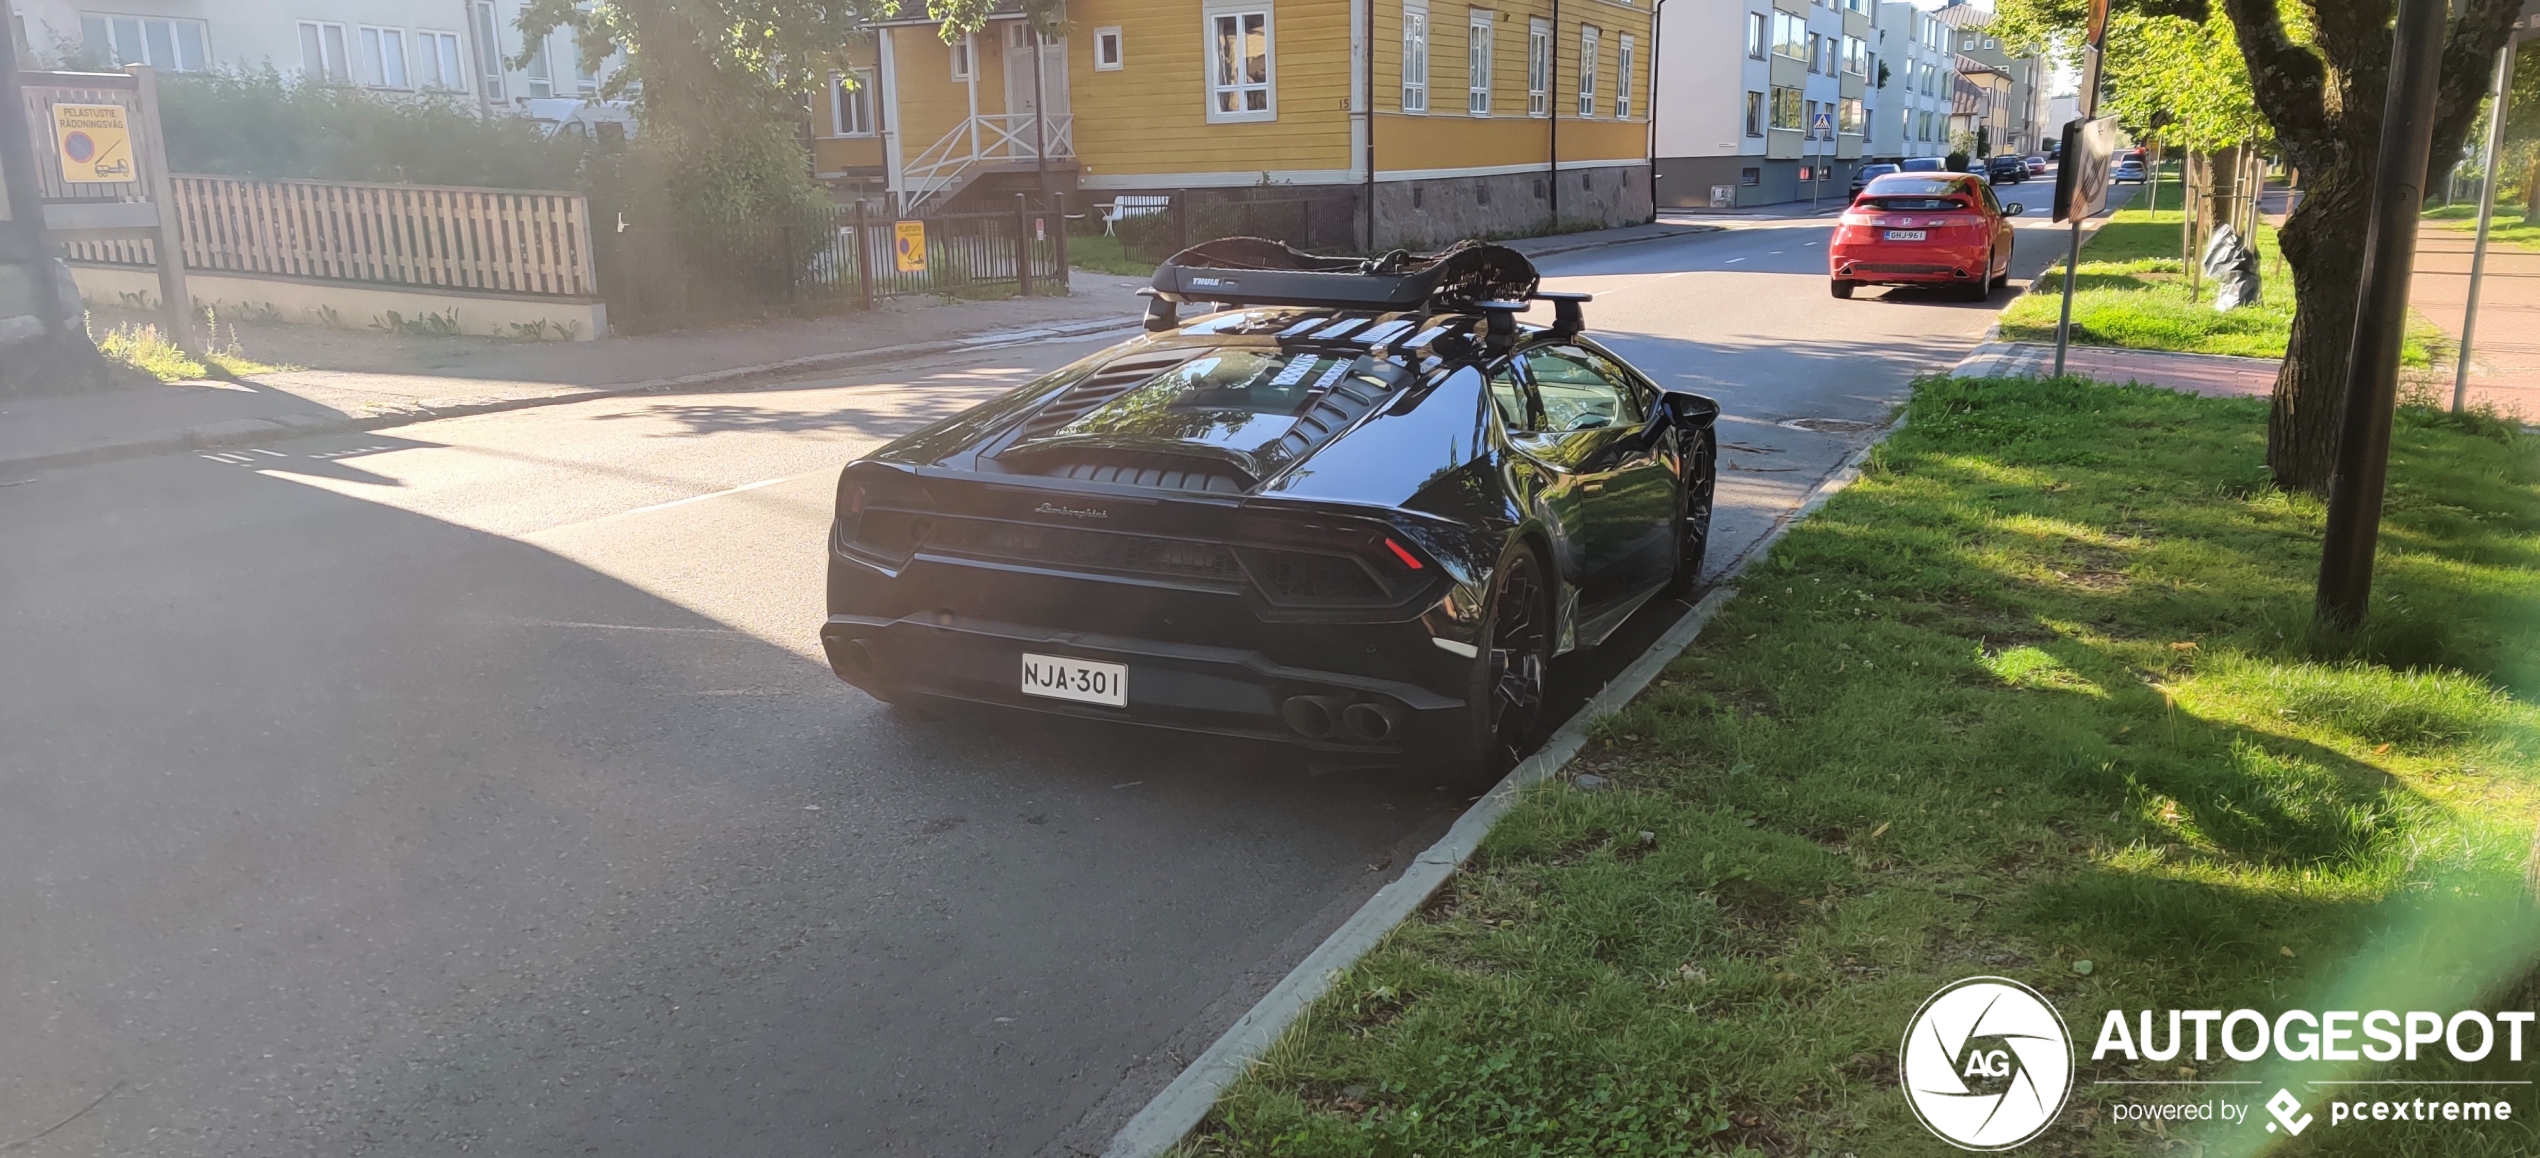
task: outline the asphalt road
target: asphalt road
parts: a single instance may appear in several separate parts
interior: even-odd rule
[[[822,542],[836,468],[884,438],[1095,348],[1073,341],[751,391],[629,398],[65,470],[0,491],[0,1149],[40,1155],[1067,1154],[1101,1140],[1464,806],[1465,796],[1408,773],[1322,772],[1280,752],[995,713],[914,720],[835,682],[816,656]],[[1548,258],[1554,287],[1595,291],[1590,326],[1656,375],[1716,392],[1729,411],[1714,569],[1730,565],[1882,420],[1913,374],[1954,362],[1992,321],[1989,308],[1900,293],[1831,300],[1822,220],[1741,222],[1726,232]],[[1560,665],[1573,703],[1672,617],[1656,608],[1625,629],[1631,645]],[[2023,228],[2018,275],[2044,265],[2054,233]]]

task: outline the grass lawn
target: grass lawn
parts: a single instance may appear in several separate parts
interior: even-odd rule
[[[2213,291],[2209,283],[2190,301],[2180,248],[2183,213],[2179,181],[2169,175],[2160,180],[2157,212],[2131,207],[2112,214],[2085,246],[2075,293],[2072,338],[2075,344],[2272,358],[2284,356],[2295,307],[2292,279],[2277,245],[2275,228],[2261,224],[2255,240],[2260,260],[2261,301],[2226,313],[2212,309]],[[2060,259],[2001,315],[2002,339],[2009,341],[2053,342],[2059,313],[2064,269]],[[2415,318],[2403,356],[2406,365],[2423,366],[2431,363],[2429,339],[2440,341],[2438,330]],[[2137,204],[2152,204],[2138,192]]]
[[[233,378],[285,369],[246,358],[232,346],[209,350],[198,356],[186,354],[155,325],[126,323],[93,337],[97,348],[107,359],[134,368],[163,382],[196,381],[215,376],[216,369]]]
[[[1143,277],[1152,276],[1156,268],[1154,264],[1136,260],[1126,255],[1122,241],[1117,236],[1091,235],[1068,237],[1069,265],[1095,272],[1124,276]]]
[[[2525,216],[2520,205],[2499,203],[2490,222],[2491,243],[2540,250],[2540,223]],[[2427,211],[2425,217],[2444,221],[2451,227],[2474,235],[2476,230],[2476,209],[2474,205],[2456,205]]]
[[[1531,790],[1444,892],[1354,969],[1222,1100],[1186,1155],[1953,1155],[1911,1117],[1894,1077],[1902,1028],[1940,985],[1978,973],[2014,976],[2054,999],[2077,1039],[2078,1083],[2059,1123],[2023,1154],[2252,1154],[2279,1140],[2247,1124],[2212,1149],[2171,1143],[2106,1108],[2141,1088],[2093,1083],[2192,1076],[2290,1082],[2334,1078],[2529,1078],[2528,1065],[2313,1067],[2294,1078],[2229,1063],[2092,1063],[2091,1046],[2107,1009],[2531,1009],[2540,924],[2522,886],[2540,791],[2540,443],[2490,420],[2410,410],[2399,421],[2372,621],[2354,639],[2312,640],[2308,624],[2323,508],[2265,487],[2263,403],[2085,382],[1927,380],[1862,479],[1788,534],[1678,661],[1572,767],[1610,778],[1595,792],[1556,779]],[[2279,1153],[2530,1155],[2540,1140],[2521,1104],[2511,1123],[2472,1130],[2315,1129]]]

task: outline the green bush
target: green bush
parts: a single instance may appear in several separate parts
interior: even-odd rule
[[[268,67],[258,71],[228,71],[169,77],[162,88],[170,166],[175,172],[271,179],[291,178],[535,189],[577,188],[587,148],[575,140],[549,137],[524,116],[481,116],[471,104],[454,97],[393,97],[350,88],[302,83]]]

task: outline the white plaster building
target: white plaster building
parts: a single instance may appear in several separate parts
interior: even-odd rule
[[[1864,157],[1873,104],[1871,94],[1877,52],[1873,41],[1877,0],[1673,0],[1661,7],[1654,108],[1658,206],[1758,205],[1807,199],[1818,190],[1835,202],[1847,198],[1850,175]]]
[[[1910,158],[1946,156],[1955,62],[1949,47],[1950,29],[1932,15],[1929,8],[1904,0],[1880,0],[1878,23],[1879,60],[1886,66],[1885,83],[1877,87],[1867,156],[1876,161],[1895,162]]]

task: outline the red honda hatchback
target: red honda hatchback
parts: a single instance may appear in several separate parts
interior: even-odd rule
[[[1829,251],[1832,296],[1848,299],[1860,285],[1958,286],[1966,300],[1987,301],[1993,288],[2006,283],[2014,244],[2008,218],[2022,214],[2024,205],[1999,203],[1989,183],[1974,175],[1961,173],[1899,173],[1880,176],[1869,183],[1839,220]]]

